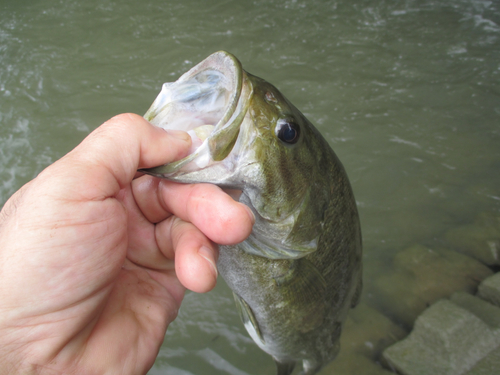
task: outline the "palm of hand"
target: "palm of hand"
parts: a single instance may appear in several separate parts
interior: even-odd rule
[[[234,243],[243,240],[250,233],[252,221],[245,208],[233,201],[215,186],[205,185],[190,186],[171,183],[144,176],[131,182],[138,167],[151,166],[174,160],[184,155],[190,144],[165,135],[134,116],[132,131],[123,117],[112,119],[107,127],[66,157],[53,165],[21,190],[6,205],[0,218],[0,276],[4,282],[0,286],[0,344],[4,348],[0,353],[6,372],[103,374],[107,373],[134,374],[145,373],[152,365],[168,325],[175,317],[183,297],[185,287],[201,292],[210,290],[215,283],[216,243]],[[127,153],[111,149],[105,132],[120,133],[118,124],[129,139],[148,144],[149,151],[137,146],[135,155],[126,147]],[[103,149],[108,153],[106,161],[96,157]],[[169,148],[168,153],[159,150],[166,142]],[[163,153],[163,161],[156,155]]]

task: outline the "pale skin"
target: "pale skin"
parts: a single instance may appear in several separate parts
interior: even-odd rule
[[[144,374],[151,368],[169,324],[175,319],[186,289],[204,293],[215,286],[217,275],[215,266],[218,254],[217,244],[233,244],[243,241],[250,233],[254,220],[249,209],[231,198],[219,188],[210,184],[183,185],[136,174],[138,169],[152,167],[180,159],[187,154],[191,141],[185,132],[168,132],[152,126],[139,115],[125,114],[113,118],[93,132],[74,150],[47,168],[8,200],[0,214],[0,374]]]

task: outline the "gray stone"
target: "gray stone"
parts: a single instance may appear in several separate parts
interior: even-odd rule
[[[429,308],[416,320],[414,328],[410,335],[404,340],[397,343],[385,350],[383,354],[388,363],[404,375],[427,375],[431,374],[448,375],[460,375],[465,373],[490,352],[497,345],[497,338],[488,325],[472,313],[447,300],[442,300],[437,302]]]
[[[454,293],[450,298],[450,301],[463,308],[471,312],[479,318],[484,322],[491,328],[499,332],[499,339],[500,337],[500,307],[494,305],[480,298],[476,297],[464,292]]]
[[[500,307],[500,272],[494,275],[487,278],[479,285],[478,292],[478,296]]]
[[[485,357],[476,364],[470,371],[465,374],[467,375],[495,375],[499,374],[500,370],[500,347],[498,347],[492,351]]]

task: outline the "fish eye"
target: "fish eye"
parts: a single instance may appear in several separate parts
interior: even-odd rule
[[[293,144],[297,142],[299,138],[300,134],[300,127],[295,122],[288,120],[279,120],[276,127],[276,134],[279,139],[284,142],[289,144]]]

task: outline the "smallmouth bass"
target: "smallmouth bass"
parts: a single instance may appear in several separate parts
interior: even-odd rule
[[[362,253],[360,224],[354,196],[345,169],[327,142],[309,121],[271,84],[243,70],[240,62],[231,54],[222,51],[213,54],[180,77],[176,82],[164,84],[162,90],[144,117],[156,126],[187,131],[194,142],[190,155],[176,162],[145,170],[149,174],[183,183],[213,183],[223,188],[241,190],[239,201],[249,206],[257,219],[248,240],[233,246],[221,246],[217,268],[234,293],[236,304],[245,328],[258,346],[275,359],[278,375],[290,375],[297,362],[302,362],[304,375],[314,375],[338,354],[341,327],[349,309],[357,304],[362,289],[361,264]]]

